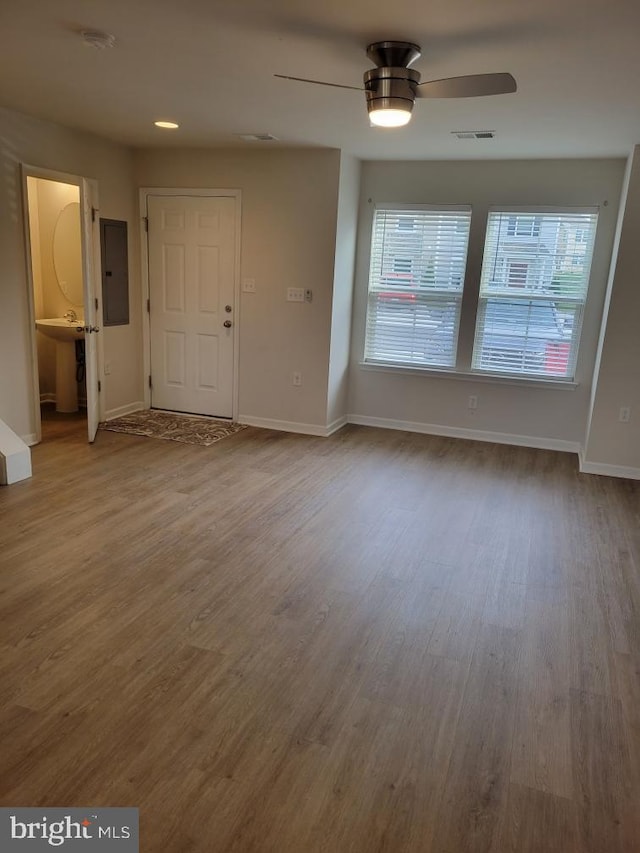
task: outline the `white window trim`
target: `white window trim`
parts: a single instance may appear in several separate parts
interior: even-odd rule
[[[360,360],[359,364],[360,368],[368,372],[385,373],[393,373],[398,375],[417,376],[425,376],[429,378],[451,380],[462,380],[502,385],[523,386],[534,388],[574,391],[581,385],[577,380],[546,379],[539,377],[512,375],[448,368],[443,369],[414,366],[392,365],[380,362]]]

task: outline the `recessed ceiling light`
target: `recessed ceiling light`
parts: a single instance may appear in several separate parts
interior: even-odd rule
[[[154,122],[155,126],[165,129],[176,129],[180,126],[178,123],[170,121],[159,120]]]

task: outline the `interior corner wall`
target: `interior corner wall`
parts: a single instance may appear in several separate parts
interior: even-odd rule
[[[255,293],[241,293],[239,312],[239,418],[247,423],[321,433],[326,429],[330,339],[340,160],[340,152],[333,149],[271,149],[249,150],[227,149],[185,150],[139,149],[135,155],[138,187],[217,189],[240,189],[242,194],[241,278],[255,278]],[[288,302],[286,297],[289,286],[313,290],[312,302]],[[297,388],[292,385],[293,372],[301,372],[302,384]]]
[[[97,137],[4,109],[0,109],[0,163],[3,179],[0,183],[0,264],[2,284],[0,288],[0,418],[27,441],[33,441],[36,431],[33,395],[31,333],[29,322],[27,270],[21,171],[21,164],[97,179],[99,185],[101,217],[128,220],[131,234],[137,234],[137,220],[132,155],[128,149]],[[132,314],[129,326],[104,330],[104,358],[111,361],[111,375],[102,379],[107,411],[142,399],[142,361],[140,277],[137,245],[132,242],[130,264]]]
[[[637,330],[640,313],[640,148],[638,144],[630,156],[628,175],[620,207],[619,238],[613,261],[600,347],[595,373],[589,424],[582,460],[582,470],[595,473],[607,473],[640,478],[640,335]],[[619,420],[621,407],[630,408],[630,422],[624,423]]]
[[[353,294],[360,174],[360,163],[356,158],[341,154],[333,292],[327,418],[327,426],[334,427],[344,421],[348,413],[348,383]]]
[[[623,159],[586,160],[363,162],[362,173],[349,392],[349,419],[358,422],[402,427],[454,435],[471,434],[535,446],[577,450],[583,443],[599,332],[625,164]],[[479,287],[487,215],[490,205],[599,207],[599,218],[588,299],[586,306],[577,367],[575,390],[532,386],[524,382],[429,375],[380,369],[363,365],[369,259],[374,203],[472,205],[472,218],[465,287]],[[468,395],[477,396],[477,409],[468,409]],[[473,318],[468,316],[467,333],[473,335]]]

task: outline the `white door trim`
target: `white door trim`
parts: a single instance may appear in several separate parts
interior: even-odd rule
[[[147,199],[152,196],[229,197],[235,199],[235,248],[234,313],[235,320],[233,328],[234,340],[233,384],[233,421],[237,420],[239,412],[239,384],[238,380],[239,360],[240,287],[241,233],[241,189],[175,188],[145,187],[139,189],[140,209],[140,235],[142,278],[143,351],[144,384],[144,401],[146,409],[151,407],[151,395],[148,379],[151,369],[150,346],[150,318],[147,308],[149,297],[149,265],[147,231],[146,227],[148,212]]]
[[[84,210],[87,183],[91,185],[96,205],[99,203],[97,182],[92,179],[55,170],[43,168],[22,162],[20,166],[21,173],[23,225],[25,242],[25,259],[27,280],[29,332],[31,345],[32,395],[36,443],[40,442],[42,437],[38,363],[35,318],[34,289],[30,235],[27,178],[32,177],[78,186],[80,195],[80,210]],[[96,253],[96,226],[95,222],[91,233],[87,235],[84,218],[81,214],[81,224],[83,244],[87,251],[94,251],[93,281],[89,281],[89,291],[93,300],[97,299],[99,308],[95,311],[96,323],[102,331],[102,295],[97,284],[101,282],[101,261],[100,252]],[[104,343],[101,333],[97,340],[97,362],[96,367],[98,379],[102,374],[102,366],[104,362]],[[99,419],[104,420],[104,394],[99,394]],[[84,256],[83,258],[83,273],[85,273]]]

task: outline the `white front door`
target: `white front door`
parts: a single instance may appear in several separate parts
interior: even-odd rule
[[[147,208],[149,269],[151,377],[151,405],[155,408],[222,417],[233,417],[235,318],[236,199],[231,197],[173,196],[149,195]]]

